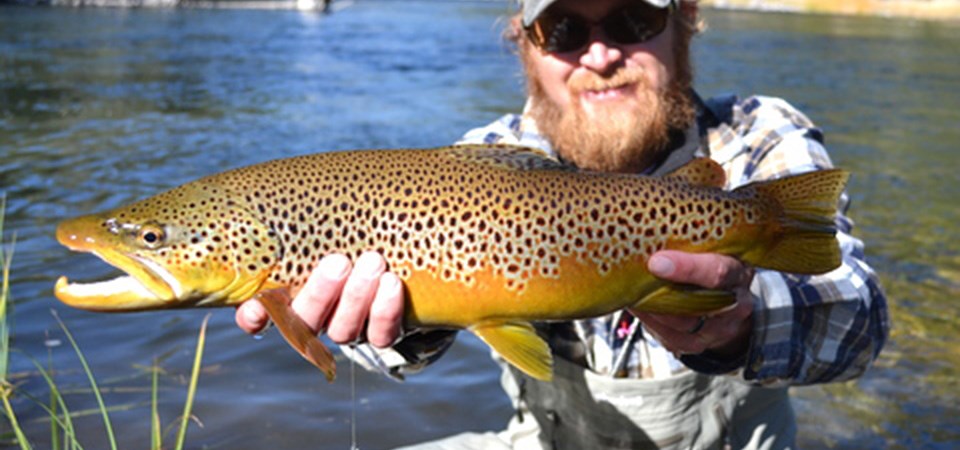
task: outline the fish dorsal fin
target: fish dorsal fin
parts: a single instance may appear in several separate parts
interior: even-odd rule
[[[290,305],[290,297],[285,288],[262,291],[256,297],[263,305],[271,319],[287,342],[292,347],[305,359],[322,371],[329,382],[334,381],[336,370],[333,354],[295,313]]]
[[[490,323],[482,323],[469,329],[511,364],[532,377],[545,381],[552,381],[552,358],[549,346],[537,335],[535,329],[527,322],[492,322]]]
[[[536,148],[520,146],[499,144],[462,144],[440,149],[448,152],[453,157],[479,164],[503,169],[522,170],[551,170],[572,171],[576,169],[553,158],[541,150]]]
[[[723,188],[726,182],[726,176],[722,167],[715,161],[709,158],[701,157],[693,160],[685,165],[666,175],[667,178],[680,180],[691,185],[707,187]]]

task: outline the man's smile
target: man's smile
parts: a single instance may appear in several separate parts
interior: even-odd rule
[[[635,88],[635,84],[633,83],[623,85],[598,89],[586,89],[580,92],[580,96],[584,100],[591,102],[617,100],[624,98],[629,95]]]

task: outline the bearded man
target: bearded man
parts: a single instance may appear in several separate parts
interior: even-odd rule
[[[695,318],[621,311],[602,318],[539,326],[554,352],[554,382],[540,382],[504,364],[503,385],[518,410],[505,432],[469,433],[415,447],[425,449],[792,448],[797,428],[786,390],[788,386],[844,380],[859,376],[877,356],[886,339],[889,326],[885,299],[872,270],[863,261],[863,243],[851,236],[844,195],[836,217],[844,264],[828,274],[801,277],[769,270],[756,270],[729,256],[660,251],[647,262],[652,273],[668,281],[736,292],[736,306],[708,317]],[[700,25],[695,0],[521,0],[521,10],[506,33],[515,42],[526,76],[529,98],[522,115],[510,114],[485,127],[467,132],[461,143],[501,143],[537,147],[561,161],[586,170],[662,175],[701,155],[713,158],[725,169],[730,189],[750,182],[831,167],[819,130],[801,113],[782,100],[768,97],[701,99],[693,89],[689,46]],[[352,262],[340,254],[323,258],[292,306],[313,330],[324,329],[333,342],[350,343],[363,336],[372,346],[359,346],[364,361],[392,375],[415,371],[439,357],[454,339],[454,333],[440,330],[402,335],[403,283],[387,269],[383,257],[370,251]],[[239,326],[251,333],[261,329],[268,319],[258,302],[245,302],[236,314]]]

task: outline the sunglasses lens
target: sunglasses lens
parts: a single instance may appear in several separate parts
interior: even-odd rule
[[[635,44],[647,41],[659,34],[665,29],[670,12],[670,8],[656,8],[641,2],[622,8],[612,13],[600,21],[600,25],[611,40],[620,44]],[[526,31],[536,46],[547,52],[556,53],[569,52],[580,49],[589,42],[592,25],[579,17],[567,14],[559,15],[544,13]]]
[[[590,31],[590,26],[580,19],[573,16],[563,16],[559,17],[545,17],[534,25],[541,29],[541,41],[538,46],[548,52],[560,53],[567,52],[578,49],[588,42]]]
[[[640,4],[624,8],[603,19],[602,25],[605,32],[613,41],[622,44],[635,44],[644,42],[660,34],[666,27],[669,9],[665,8],[655,8],[645,4]]]

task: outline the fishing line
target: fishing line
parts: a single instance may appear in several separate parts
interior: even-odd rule
[[[356,378],[355,363],[356,346],[359,339],[350,345],[351,354],[350,361],[350,384],[351,406],[351,445],[350,450],[359,450],[357,443],[357,413]]]

